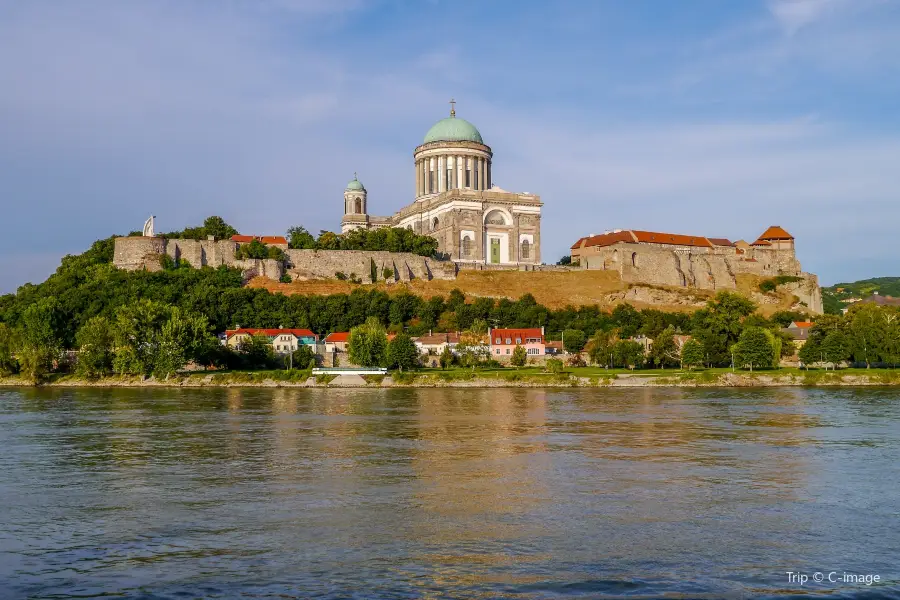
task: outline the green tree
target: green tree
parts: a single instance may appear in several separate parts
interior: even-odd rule
[[[20,361],[23,373],[33,382],[40,382],[52,371],[55,361],[59,358],[62,342],[57,332],[61,318],[56,297],[49,297],[27,307],[22,316],[22,326],[20,334]]]
[[[622,339],[627,339],[637,334],[643,325],[641,314],[632,305],[623,303],[616,306],[612,311],[611,316],[616,326],[619,330],[619,334]]]
[[[113,336],[115,351],[113,366],[115,372],[123,374],[138,374],[148,376],[152,374],[160,353],[160,335],[164,324],[168,321],[171,314],[171,308],[165,304],[146,299],[142,299],[118,308],[113,326]]]
[[[563,343],[565,351],[573,354],[577,354],[583,351],[586,343],[586,336],[583,331],[575,329],[566,329],[563,333]]]
[[[681,354],[681,359],[682,367],[692,369],[703,364],[704,358],[704,354],[703,347],[700,343],[693,339],[688,339],[682,347]]]
[[[817,364],[823,360],[823,355],[820,341],[816,339],[808,339],[798,351],[798,356],[800,360],[807,368],[811,365]]]
[[[387,344],[386,330],[377,318],[369,317],[365,324],[352,328],[348,338],[348,350],[350,360],[355,364],[361,366],[381,366],[385,361],[385,355]]]
[[[662,368],[678,364],[680,360],[680,355],[675,340],[675,329],[671,326],[667,326],[654,340],[650,352],[650,358],[654,364]]]
[[[396,368],[402,371],[412,369],[418,366],[419,360],[419,354],[418,349],[410,336],[400,333],[388,342],[386,355],[388,368]]]
[[[294,226],[287,230],[288,247],[292,249],[316,249],[316,241],[312,234],[307,231],[303,226]]]
[[[440,355],[439,359],[439,363],[442,369],[446,369],[451,366],[452,366],[455,361],[455,356],[448,345],[445,345]]]
[[[703,345],[709,363],[721,365],[726,365],[730,363],[730,349],[738,340],[743,328],[743,320],[755,311],[756,305],[750,300],[738,294],[726,291],[720,291],[712,300],[708,301],[706,307],[694,313],[692,320],[692,336]]]
[[[854,360],[858,362],[865,362],[867,369],[873,360],[878,361],[883,358],[886,342],[885,335],[888,329],[885,309],[873,304],[862,304],[849,313],[849,341]]]
[[[589,342],[587,347],[590,360],[593,364],[611,366],[613,351],[617,336],[614,332],[610,332],[601,330],[596,332]]]
[[[830,362],[836,368],[839,363],[850,359],[852,351],[850,341],[844,333],[840,331],[833,331],[826,336],[821,345],[821,350],[824,357],[825,361]]]
[[[300,369],[307,368],[311,361],[315,362],[316,358],[314,352],[310,346],[305,344],[300,344],[297,349],[292,352],[291,363],[296,368]]]
[[[158,336],[159,343],[158,352],[152,367],[153,374],[159,377],[167,377],[176,373],[188,363],[195,360],[202,355],[205,347],[214,342],[209,332],[209,325],[205,316],[187,314],[178,307],[173,307],[170,312],[169,319],[163,323]]]
[[[76,335],[76,342],[78,349],[78,357],[76,369],[76,374],[89,379],[96,379],[112,373],[113,361],[114,356],[112,327],[108,319],[102,316],[97,316],[92,318],[83,326],[79,329]]]
[[[518,368],[526,365],[527,363],[528,355],[525,347],[517,345],[514,349],[511,358],[511,364]]]
[[[4,377],[12,375],[18,372],[18,362],[15,357],[16,348],[17,346],[16,335],[13,329],[9,327],[4,323],[0,323],[0,377]]]
[[[264,334],[256,334],[243,339],[238,346],[238,353],[241,357],[242,367],[248,369],[268,369],[275,368],[279,363],[268,337]]]
[[[733,347],[736,365],[749,366],[751,372],[756,367],[768,368],[773,366],[774,347],[772,343],[772,334],[761,327],[748,327],[741,334],[738,341]]]
[[[476,335],[482,336],[488,334],[488,325],[486,320],[482,318],[475,318],[472,322],[471,326],[469,327],[469,331]]]
[[[646,356],[643,344],[629,340],[618,340],[612,348],[613,360],[614,365],[633,369],[640,368],[645,364]]]
[[[225,240],[229,239],[233,236],[238,234],[238,231],[233,227],[228,224],[220,216],[210,216],[204,220],[203,227],[205,236],[213,236],[218,240]]]

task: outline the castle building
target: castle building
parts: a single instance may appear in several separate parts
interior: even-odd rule
[[[493,154],[476,127],[464,119],[456,118],[455,106],[448,117],[437,122],[427,133],[422,144],[414,149],[414,201],[391,216],[372,216],[368,211],[366,188],[355,175],[344,190],[344,213],[341,229],[343,233],[361,228],[368,229],[387,227],[405,228],[438,239],[438,251],[455,261],[488,264],[539,264],[541,260],[540,220],[542,203],[539,196],[533,194],[509,192],[493,184],[492,163]]]

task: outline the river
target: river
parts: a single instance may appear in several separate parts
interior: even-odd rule
[[[900,465],[900,401],[897,390],[844,388],[561,390],[507,389],[308,390],[260,389],[90,389],[0,390],[0,598],[437,598],[780,597],[807,594],[852,598],[900,597]]]

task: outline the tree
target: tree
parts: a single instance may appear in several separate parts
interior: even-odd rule
[[[439,359],[439,363],[442,369],[446,369],[454,363],[455,357],[449,346],[450,345],[445,345],[440,355]]]
[[[688,339],[682,347],[681,354],[681,359],[682,367],[685,368],[692,369],[703,364],[704,354],[702,345],[694,339]]]
[[[238,344],[238,353],[240,354],[244,368],[249,369],[265,369],[274,368],[278,363],[272,346],[268,338],[265,334],[258,334],[247,337]]]
[[[709,363],[721,365],[730,364],[730,349],[738,340],[743,328],[743,320],[755,311],[756,305],[748,299],[738,294],[726,291],[720,291],[712,300],[708,301],[706,307],[694,313],[692,320],[692,336],[704,346],[704,351]]]
[[[287,229],[288,247],[291,249],[316,249],[316,241],[312,234],[307,231],[303,226],[295,226]]]
[[[808,368],[810,365],[818,363],[823,359],[820,341],[815,339],[808,339],[798,351],[798,356],[803,365]]]
[[[480,336],[486,335],[488,332],[488,325],[486,320],[481,318],[475,318],[472,323],[468,330],[474,334]]]
[[[22,318],[22,326],[20,334],[20,361],[23,371],[28,378],[34,382],[40,382],[51,372],[61,350],[61,340],[58,334],[58,323],[61,319],[55,297],[49,297],[29,306],[24,312]]]
[[[870,368],[872,360],[879,360],[883,357],[886,343],[885,335],[888,328],[886,317],[886,310],[874,304],[861,304],[852,311],[849,316],[849,341],[854,359],[858,362],[865,362],[867,368]]]
[[[94,379],[108,375],[112,373],[113,361],[114,356],[112,327],[108,319],[102,316],[97,316],[92,318],[83,326],[79,329],[76,335],[76,343],[79,351],[76,372],[80,376],[90,379]]]
[[[613,348],[615,344],[617,336],[614,332],[599,330],[591,339],[587,347],[590,360],[593,364],[610,366],[613,353]]]
[[[636,335],[641,328],[642,324],[642,316],[632,305],[623,303],[616,306],[613,310],[611,314],[613,321],[619,329],[619,334],[621,338],[625,339]]]
[[[577,354],[583,351],[586,343],[586,336],[583,331],[575,329],[566,329],[563,333],[563,343],[565,351],[572,354]]]
[[[851,346],[848,338],[842,331],[833,331],[826,336],[821,345],[821,349],[825,360],[831,363],[836,368],[838,364],[850,358],[851,352]]]
[[[119,308],[113,324],[113,338],[115,349],[113,367],[115,372],[123,374],[138,374],[148,376],[152,374],[159,356],[160,348],[160,335],[163,325],[171,316],[171,309],[168,305],[146,299],[142,299]]]
[[[741,334],[733,349],[736,364],[749,367],[751,372],[755,367],[773,367],[774,347],[771,340],[772,334],[763,328],[757,327],[748,327]]]
[[[400,332],[388,343],[386,355],[388,368],[396,368],[401,371],[405,369],[412,369],[418,366],[419,356],[418,349],[410,336]]]
[[[348,340],[348,347],[349,357],[352,362],[360,366],[381,366],[385,361],[385,355],[387,344],[387,336],[384,328],[377,318],[369,317],[364,324],[351,329]]]
[[[172,307],[168,320],[162,325],[159,334],[159,351],[152,368],[154,376],[167,377],[176,373],[188,363],[195,360],[202,355],[205,346],[215,342],[210,338],[208,321],[205,316],[186,313],[178,307]]]
[[[570,255],[566,255],[562,257],[561,257],[557,264],[563,266],[567,266],[572,264],[572,259]]]
[[[517,345],[514,349],[511,358],[511,364],[518,368],[524,366],[527,362],[528,356],[525,347]]]
[[[613,360],[614,365],[626,367],[633,369],[642,367],[646,361],[646,357],[643,344],[629,340],[618,340],[612,348]]]
[[[680,360],[680,355],[675,340],[675,329],[671,326],[667,326],[654,340],[650,352],[650,359],[658,366],[662,368],[676,365]]]
[[[220,216],[211,216],[204,220],[203,229],[206,236],[213,236],[218,240],[225,240],[229,239],[233,236],[238,234],[238,231],[233,227],[228,224]]]
[[[300,344],[297,349],[293,351],[291,358],[291,364],[296,368],[306,368],[311,362],[315,363],[315,353],[309,345],[304,344]]]
[[[15,352],[17,344],[14,330],[4,323],[0,323],[0,377],[5,377],[17,373],[19,367],[18,362],[15,357]]]

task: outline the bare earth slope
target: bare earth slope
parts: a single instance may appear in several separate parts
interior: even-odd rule
[[[447,296],[455,287],[471,298],[483,297],[516,299],[529,292],[539,303],[555,309],[570,305],[576,306],[597,304],[604,308],[611,308],[620,303],[627,302],[639,308],[651,307],[669,311],[691,311],[701,306],[714,295],[713,291],[674,287],[625,284],[615,271],[526,272],[516,271],[462,271],[456,280],[414,280],[409,283],[374,284],[376,288],[392,293],[407,291],[426,297],[437,295]],[[248,286],[286,294],[322,295],[351,292],[355,287],[371,287],[337,280],[321,280],[301,281],[285,284],[262,278],[255,278]],[[779,290],[772,294],[761,294],[758,290],[759,277],[741,274],[738,278],[738,292],[751,297],[760,307],[760,312],[766,315],[790,308],[796,299],[790,294]]]

